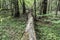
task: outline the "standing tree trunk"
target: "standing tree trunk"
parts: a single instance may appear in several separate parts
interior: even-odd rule
[[[34,11],[35,15],[34,19],[36,20],[36,0],[34,0]]]
[[[47,13],[49,13],[50,6],[51,4],[51,0],[48,0],[47,3]]]
[[[25,1],[23,0],[23,14],[27,13],[26,12]]]
[[[20,16],[19,11],[19,9],[18,0],[14,0],[13,4],[14,3],[15,12],[14,17],[19,17]]]
[[[1,7],[1,0],[0,1],[0,9]]]
[[[58,0],[58,11],[60,11],[60,0]]]
[[[59,1],[56,0],[56,18],[58,13]],[[57,3],[58,1],[58,5]]]
[[[12,15],[11,13],[12,17],[13,15],[13,9],[12,4],[12,0],[10,0],[10,7]]]
[[[43,14],[46,14],[47,8],[47,0],[43,0],[42,4],[43,6]]]

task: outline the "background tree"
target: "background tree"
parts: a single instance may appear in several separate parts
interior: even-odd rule
[[[47,8],[47,0],[43,0],[42,4],[43,6],[43,14],[46,14]]]
[[[34,19],[36,19],[36,0],[34,0],[34,13],[35,15]]]
[[[18,0],[14,0],[13,2],[15,10],[14,18],[15,17],[19,17],[20,15],[19,11],[19,7]]]
[[[58,9],[60,12],[60,0],[58,0]]]
[[[0,1],[0,9],[1,7],[1,0]]]
[[[25,1],[23,0],[23,14],[27,13],[26,12]]]

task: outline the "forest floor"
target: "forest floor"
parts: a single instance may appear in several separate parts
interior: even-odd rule
[[[0,40],[20,40],[22,37],[24,30],[25,26],[26,28],[26,23],[24,19],[22,18],[20,19],[12,18],[11,15],[7,14],[0,14]]]
[[[60,31],[59,33],[60,29],[60,17],[59,16],[55,17],[54,18],[52,14],[51,16],[46,16],[40,19],[36,22],[35,28],[37,36],[37,40],[60,40]]]
[[[59,33],[60,29],[60,23],[58,24],[50,24],[52,25],[48,24],[37,22],[36,25],[35,29],[36,31],[37,36],[37,40],[60,40],[60,31]]]
[[[22,38],[22,36],[26,27],[26,22],[25,20],[24,17],[18,19],[12,18],[10,14],[0,14],[0,40],[20,40]],[[37,21],[35,26],[36,35],[37,35],[37,40],[60,40],[60,20],[56,20],[54,19],[54,20],[52,20],[51,22],[49,21],[48,23],[47,21],[45,22],[44,20],[43,21]],[[46,22],[47,22],[47,23]]]

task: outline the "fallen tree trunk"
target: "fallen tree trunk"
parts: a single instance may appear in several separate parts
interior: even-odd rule
[[[21,40],[36,40],[36,37],[34,27],[34,23],[33,18],[31,14],[32,13],[29,13],[28,18],[27,26],[26,27],[23,37],[22,36]]]

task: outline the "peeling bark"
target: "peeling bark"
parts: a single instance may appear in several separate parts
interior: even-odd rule
[[[22,38],[20,39],[23,40],[36,40],[36,37],[34,27],[33,18],[31,14],[32,13],[29,13],[28,18],[27,26],[26,27],[25,32]]]

